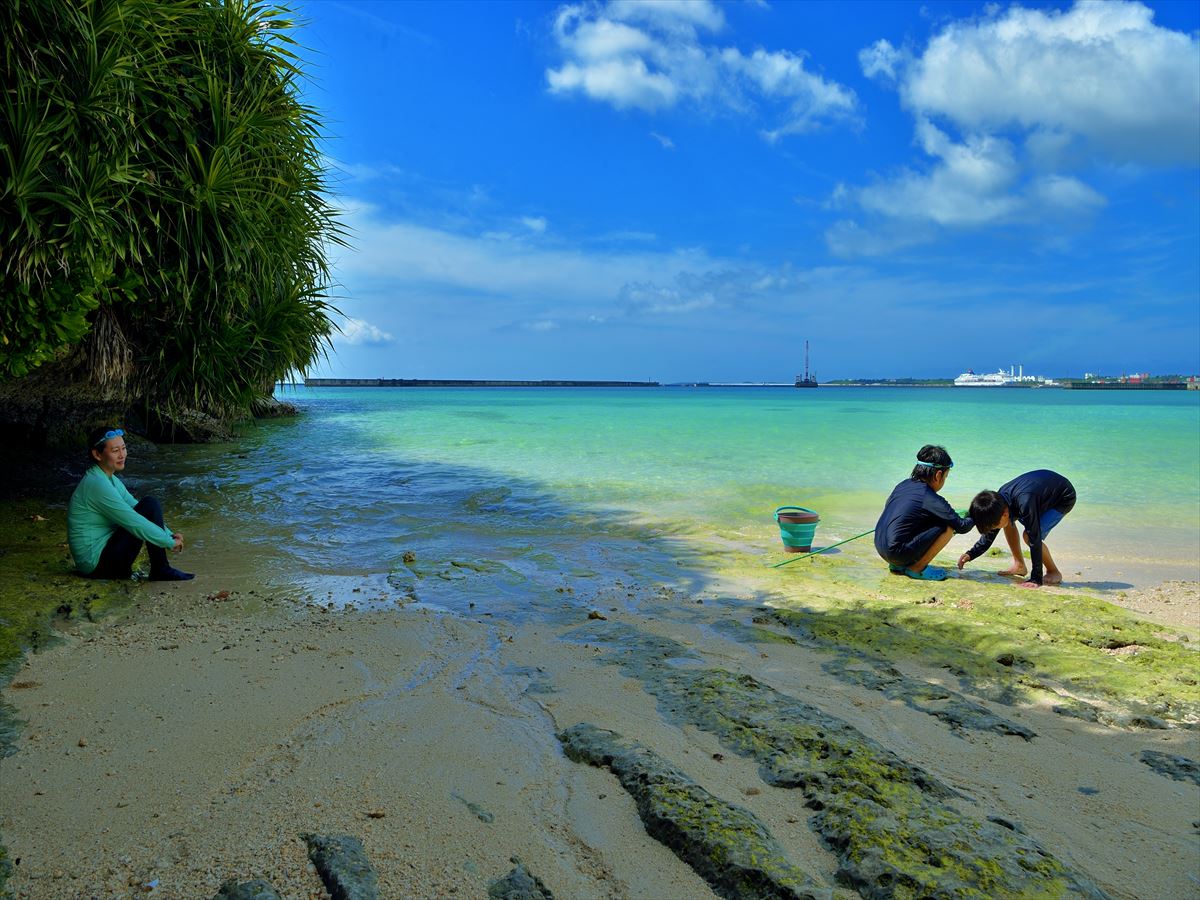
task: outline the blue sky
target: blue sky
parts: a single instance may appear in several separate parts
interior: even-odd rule
[[[1039,374],[1200,372],[1200,4],[1112,2],[1079,4],[674,2],[446,3],[323,0],[295,4],[310,77],[305,96],[325,117],[331,182],[353,246],[333,253],[343,330],[320,374],[365,377],[788,381],[801,369],[806,338],[817,377],[945,377],[1017,364]]]

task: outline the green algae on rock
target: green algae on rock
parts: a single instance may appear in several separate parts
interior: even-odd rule
[[[6,525],[0,537],[0,678],[11,677],[24,650],[38,650],[54,641],[54,619],[81,619],[91,621],[108,611],[128,605],[135,584],[130,581],[91,580],[78,576],[66,546],[66,510],[32,501],[11,501],[0,504],[0,518]]]
[[[602,630],[598,624],[574,631],[569,637],[622,648],[607,658],[641,681],[658,700],[663,718],[711,732],[727,747],[758,762],[762,778],[772,786],[801,789],[808,807],[817,811],[812,826],[839,856],[839,878],[867,897],[953,896],[964,897],[1078,896],[1096,898],[1106,896],[1081,875],[1074,873],[1028,836],[995,821],[971,818],[945,801],[961,795],[835,717],[747,676],[722,670],[671,666],[667,659],[694,656],[675,641],[647,634],[639,640],[627,626]]]
[[[922,770],[906,762],[841,721],[752,679],[721,670],[669,671],[647,687],[679,717],[718,736],[727,747],[758,760],[764,780],[777,786],[801,788],[809,807],[818,811],[812,824],[839,856],[839,875],[867,897],[942,895],[968,897],[1075,896],[1102,897],[1101,891],[1071,871],[1030,838],[991,822],[972,819],[943,801],[953,793]]]
[[[718,894],[727,898],[832,898],[832,891],[789,862],[771,832],[749,811],[718,799],[645,746],[589,723],[578,724],[561,732],[558,737],[569,759],[610,770],[634,799],[647,832],[675,852],[711,885]]]

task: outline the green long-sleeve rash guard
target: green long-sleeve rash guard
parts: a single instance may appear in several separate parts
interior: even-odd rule
[[[80,572],[89,575],[98,565],[103,549],[116,529],[120,527],[146,542],[167,549],[174,548],[174,539],[168,526],[159,527],[133,509],[137,502],[118,477],[108,475],[98,466],[92,466],[85,474],[72,495],[68,509],[68,536],[71,553]]]

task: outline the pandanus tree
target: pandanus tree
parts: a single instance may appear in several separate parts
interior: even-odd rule
[[[21,378],[44,366],[58,366],[94,390],[121,391],[167,418],[192,410],[227,419],[253,410],[280,377],[309,368],[327,348],[332,327],[327,250],[343,238],[329,199],[319,150],[321,117],[302,100],[300,63],[287,10],[239,0],[7,0],[0,7],[3,34],[3,96],[0,102],[0,380]]]

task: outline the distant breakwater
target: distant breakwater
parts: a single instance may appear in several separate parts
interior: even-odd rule
[[[1064,388],[1076,390],[1176,390],[1195,389],[1196,383],[1178,382],[1104,382],[1082,381],[1066,381],[1061,384]]]
[[[307,387],[514,387],[659,387],[661,383],[654,381],[637,382],[625,381],[551,380],[486,380],[464,379],[392,379],[384,378],[370,379],[348,378],[306,378],[303,384]]]

